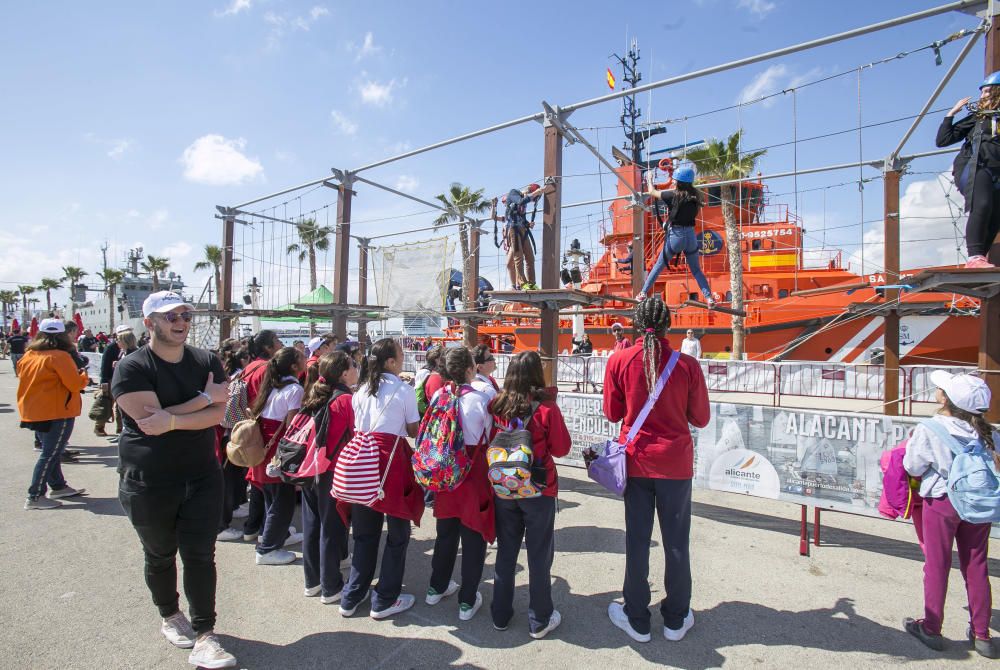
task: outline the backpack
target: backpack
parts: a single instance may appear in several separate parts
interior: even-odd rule
[[[316,477],[328,471],[331,462],[326,453],[326,441],[329,424],[329,405],[344,392],[337,390],[332,395],[329,402],[314,413],[300,412],[293,418],[278,444],[272,463],[277,471],[277,476],[285,483],[294,484],[307,488],[313,485]]]
[[[466,448],[461,420],[459,401],[463,391],[472,389],[464,385],[454,394],[448,385],[435,393],[420,424],[411,460],[415,479],[423,489],[437,492],[453,491],[462,483],[472,466],[472,459]]]
[[[526,420],[516,419],[508,428],[497,433],[487,451],[488,479],[498,497],[509,500],[533,498],[541,495],[546,485],[540,472],[538,477],[534,476],[537,466],[534,460],[532,435],[527,426],[540,403],[532,402],[532,412]]]
[[[415,392],[418,412],[422,418],[428,409],[428,401],[425,390],[426,383],[433,372],[424,376],[422,380],[415,386]]]
[[[1000,475],[992,457],[992,450],[988,449],[980,438],[970,440],[964,444],[939,424],[930,419],[920,422],[948,444],[954,454],[954,459],[948,474],[948,498],[959,517],[964,521],[975,524],[995,523],[1000,522]]]
[[[265,461],[267,448],[264,443],[263,435],[256,419],[252,417],[240,421],[233,426],[226,449],[227,461],[239,467],[254,467]]]
[[[230,382],[228,391],[229,393],[225,408],[225,413],[221,424],[226,428],[233,429],[236,424],[249,418],[248,413],[248,409],[249,403],[246,383],[240,376]]]
[[[885,506],[880,499],[879,509],[881,513],[889,518],[897,518],[910,519],[915,508],[923,502],[918,492],[920,483],[919,478],[912,477],[903,466],[903,458],[905,454],[907,440],[903,440],[898,446],[883,454],[883,491],[882,496]]]
[[[370,506],[384,497],[383,488],[397,448],[402,437],[397,434],[387,462],[385,472],[381,472],[379,442],[372,432],[356,430],[350,440],[340,451],[340,455],[335,465],[331,493],[332,497],[342,502]],[[378,416],[389,406],[399,387],[396,390],[383,407]],[[372,427],[377,424],[377,418],[371,422]]]

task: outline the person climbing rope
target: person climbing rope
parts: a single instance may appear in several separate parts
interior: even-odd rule
[[[652,175],[650,171],[647,192],[654,197],[662,201],[668,208],[668,216],[664,226],[666,234],[663,248],[647,277],[641,292],[636,296],[636,300],[642,301],[653,288],[656,280],[675,254],[684,253],[691,273],[705,297],[706,304],[711,308],[715,303],[709,284],[700,266],[700,251],[698,239],[695,233],[695,221],[701,206],[701,197],[699,192],[693,185],[695,178],[695,170],[690,167],[683,167],[676,170],[674,174],[675,189],[659,191],[652,185]]]
[[[522,190],[513,189],[502,199],[506,207],[504,216],[497,215],[497,199],[493,198],[490,217],[494,222],[494,241],[497,247],[506,249],[507,257],[507,267],[511,285],[514,290],[537,290],[538,286],[535,282],[535,242],[531,231],[542,192],[537,184],[530,184]],[[497,221],[505,224],[501,241],[498,237]],[[526,210],[529,202],[534,205],[529,220]]]
[[[1000,206],[997,202],[997,192],[1000,187],[1000,139],[997,132],[998,117],[1000,117],[1000,70],[988,76],[980,86],[979,102],[969,105],[970,98],[966,97],[958,101],[943,119],[936,136],[936,146],[943,147],[965,141],[953,164],[954,183],[965,198],[965,210],[968,215],[966,226],[966,242],[968,258],[965,268],[991,268],[995,267],[988,259],[990,248],[1000,229]],[[967,105],[972,113],[955,123],[954,116]]]

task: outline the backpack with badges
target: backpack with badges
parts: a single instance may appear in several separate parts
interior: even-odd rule
[[[533,440],[531,432],[527,427],[539,405],[537,402],[532,402],[532,411],[526,420],[515,419],[507,429],[501,430],[496,434],[487,451],[488,478],[496,495],[501,498],[511,500],[539,497],[546,486],[545,477],[542,473],[533,476],[539,467],[535,462],[533,450]]]

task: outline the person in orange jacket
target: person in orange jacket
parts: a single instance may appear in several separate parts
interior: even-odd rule
[[[64,322],[59,319],[44,319],[39,326],[39,332],[27,347],[27,351],[18,364],[19,382],[17,393],[17,404],[22,426],[35,431],[36,436],[41,442],[42,448],[35,466],[24,510],[52,509],[61,506],[60,498],[75,496],[85,491],[71,488],[63,477],[60,457],[82,408],[81,392],[88,384],[87,370],[79,368],[73,356],[74,346],[67,336]]]

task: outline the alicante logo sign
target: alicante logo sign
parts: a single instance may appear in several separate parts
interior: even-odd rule
[[[717,457],[710,470],[709,488],[729,492],[744,493],[756,496],[778,499],[780,491],[779,477],[774,467],[766,457],[759,453],[742,448],[728,451]]]

